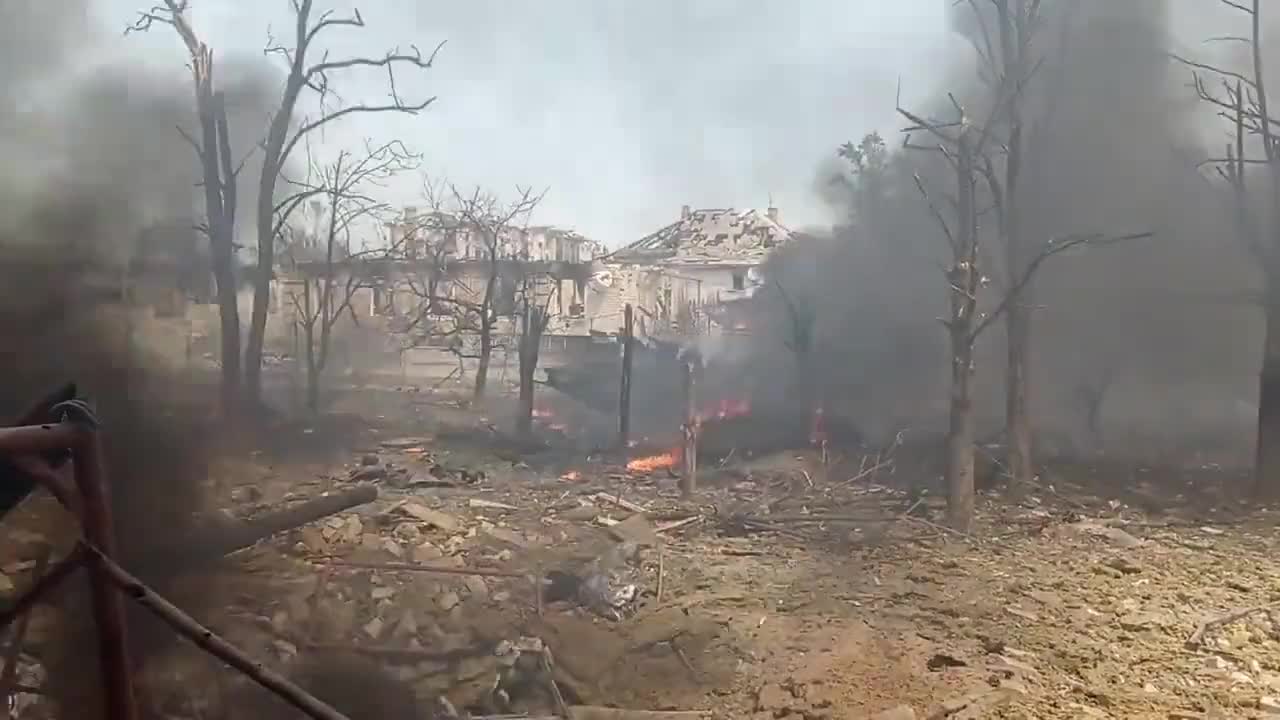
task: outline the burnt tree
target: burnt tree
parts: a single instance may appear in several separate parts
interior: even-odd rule
[[[1258,0],[1218,0],[1224,7],[1247,16],[1249,27],[1247,34],[1216,39],[1244,44],[1248,49],[1244,71],[1223,68],[1175,55],[1174,59],[1191,69],[1192,84],[1200,99],[1214,108],[1232,125],[1232,138],[1223,157],[1210,158],[1205,164],[1215,165],[1229,187],[1237,237],[1255,257],[1260,274],[1264,331],[1259,377],[1254,476],[1255,496],[1266,501],[1280,498],[1280,216],[1280,137],[1276,137],[1280,121],[1272,113],[1264,59],[1262,2]],[[1264,170],[1262,197],[1254,201],[1247,179],[1247,168],[1260,165]]]
[[[416,114],[434,102],[434,96],[415,101],[403,100],[397,89],[396,69],[429,70],[442,44],[426,56],[414,45],[407,53],[395,48],[380,57],[356,56],[337,58],[316,48],[317,40],[338,28],[364,28],[365,22],[357,9],[349,16],[337,16],[332,10],[316,12],[314,0],[291,0],[293,19],[292,39],[289,45],[271,43],[264,52],[284,58],[287,74],[279,104],[272,114],[262,149],[263,155],[256,210],[257,264],[254,274],[254,297],[245,351],[245,381],[247,398],[256,404],[261,398],[261,366],[276,244],[288,219],[287,208],[277,203],[277,187],[293,153],[308,135],[346,117],[358,114],[387,113]],[[355,69],[374,69],[386,74],[389,98],[383,103],[357,103],[338,105],[331,85],[334,75]],[[313,117],[298,113],[298,103],[305,93],[312,95],[317,109]]]
[[[514,308],[507,308],[505,288],[513,282],[511,268],[518,268],[524,257],[519,239],[529,218],[545,193],[536,195],[529,189],[518,189],[515,201],[505,202],[477,187],[466,194],[451,184],[444,192],[428,182],[425,189],[430,211],[418,222],[419,251],[427,259],[414,263],[416,270],[406,281],[419,302],[407,331],[415,342],[425,339],[443,340],[460,361],[468,359],[477,362],[472,397],[478,401],[485,396],[493,354],[499,343],[497,332],[500,318],[513,315]],[[474,338],[474,350],[468,344]]]
[[[319,197],[323,214],[322,221],[310,229],[291,224],[286,227],[285,255],[298,278],[285,293],[294,310],[295,322],[304,344],[303,353],[306,377],[306,407],[313,415],[319,412],[320,381],[329,363],[334,328],[345,313],[357,323],[351,304],[356,292],[370,285],[364,262],[374,255],[381,256],[395,252],[395,248],[351,250],[352,233],[365,224],[382,220],[392,209],[372,195],[379,187],[401,173],[416,168],[419,158],[397,140],[379,145],[367,144],[362,152],[340,151],[331,163],[313,168],[306,178],[287,181],[296,189],[293,198]]]
[[[915,175],[916,185],[946,239],[950,254],[950,261],[945,273],[948,285],[949,315],[942,321],[948,332],[951,377],[945,456],[945,481],[947,489],[948,520],[953,528],[967,533],[972,523],[974,507],[975,420],[973,398],[974,352],[976,338],[982,327],[978,312],[978,292],[987,283],[979,268],[980,247],[978,185],[980,178],[979,163],[987,149],[990,137],[984,126],[977,126],[968,121],[962,108],[956,102],[957,120],[950,122],[932,122],[903,109],[897,110],[912,124],[905,132],[925,132],[938,142],[936,147],[912,145],[908,134],[905,147],[936,152],[945,159],[953,172],[955,197],[953,217],[949,219],[933,200],[922,178]]]
[[[898,113],[909,121],[904,147],[941,156],[954,179],[954,193],[948,195],[950,215],[935,202],[920,175],[915,174],[915,184],[947,242],[949,262],[945,272],[948,287],[949,315],[941,321],[948,330],[951,380],[945,462],[949,522],[956,530],[967,531],[972,524],[974,504],[975,425],[973,385],[975,344],[981,335],[1017,302],[1044,262],[1053,256],[1079,246],[1104,244],[1150,236],[1146,233],[1110,237],[1100,234],[1083,234],[1050,239],[1031,254],[989,312],[979,312],[979,293],[990,283],[979,267],[985,254],[981,220],[983,204],[1001,196],[990,154],[995,151],[992,130],[1001,105],[998,101],[984,123],[973,123],[953,95],[950,99],[957,116],[951,121],[932,121],[898,106]],[[912,134],[924,133],[933,143],[929,145],[912,144]]]
[[[985,82],[998,151],[985,154],[979,169],[985,178],[999,246],[998,294],[1003,296],[1006,343],[1005,390],[1005,423],[1008,473],[1014,482],[1029,483],[1034,477],[1034,454],[1030,404],[1030,361],[1033,323],[1034,277],[1028,271],[1039,253],[1027,208],[1028,199],[1037,193],[1046,168],[1044,154],[1062,84],[1068,36],[1075,4],[1065,5],[1054,18],[1061,29],[1059,52],[1048,80],[1032,93],[1032,81],[1040,74],[1046,58],[1038,51],[1040,30],[1051,20],[1041,0],[965,0],[971,31],[967,34],[979,59],[979,77]]]
[[[532,429],[535,389],[535,375],[539,360],[542,338],[551,318],[550,305],[559,291],[559,280],[550,275],[528,273],[522,278],[517,310],[519,315],[519,333],[517,343],[518,355],[519,389],[516,423],[516,433],[526,437]]]
[[[787,325],[783,343],[792,354],[794,361],[792,388],[794,402],[807,413],[814,414],[820,409],[816,389],[816,368],[813,362],[817,316],[815,305],[809,298],[795,298],[786,290],[782,282],[775,277],[774,286],[786,312]]]
[[[243,162],[233,163],[224,96],[215,86],[213,51],[195,35],[189,19],[188,0],[165,0],[163,4],[141,14],[128,31],[146,31],[156,22],[172,26],[183,41],[190,58],[199,127],[198,137],[178,129],[196,151],[201,169],[201,183],[204,193],[205,221],[199,228],[210,240],[211,271],[215,281],[220,320],[221,397],[224,415],[232,413],[240,400],[241,382],[241,331],[236,286],[234,237],[237,205],[236,185]]]

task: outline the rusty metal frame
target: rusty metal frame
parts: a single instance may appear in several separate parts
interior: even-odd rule
[[[0,457],[7,459],[26,479],[44,487],[81,520],[82,538],[69,555],[53,565],[0,616],[0,631],[11,625],[82,566],[89,574],[94,619],[99,636],[98,655],[107,720],[136,720],[140,715],[132,681],[132,664],[122,595],[127,595],[170,625],[173,629],[316,720],[347,720],[341,713],[265,668],[177,609],[113,562],[117,554],[107,475],[104,466],[101,443],[95,423],[69,415],[50,423],[58,402],[67,398],[65,389],[28,411],[15,426],[0,428]],[[45,458],[51,453],[70,452],[74,487]]]

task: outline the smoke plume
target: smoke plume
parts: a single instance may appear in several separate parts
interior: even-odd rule
[[[87,0],[55,3],[4,3],[0,16],[0,143],[7,160],[0,172],[0,300],[6,308],[0,319],[6,349],[0,353],[0,408],[12,417],[52,388],[72,380],[95,405],[101,418],[122,559],[163,591],[171,585],[169,576],[145,572],[148,549],[168,542],[206,511],[202,490],[211,435],[203,392],[183,385],[156,366],[135,343],[136,316],[124,301],[137,285],[166,279],[129,277],[142,232],[156,227],[183,228],[172,236],[173,247],[197,245],[191,234],[199,215],[196,156],[176,128],[194,129],[192,87],[167,77],[154,77],[136,67],[84,66],[103,37],[119,31],[93,24]],[[96,692],[96,668],[84,646],[94,637],[83,608],[85,587],[77,586],[56,636],[61,639],[46,657],[55,690],[77,717],[91,717],[101,705],[85,694]],[[273,80],[260,65],[233,64],[224,77],[236,141],[248,149],[268,106],[264,103]],[[139,616],[134,619],[135,653],[140,663],[170,640],[166,632]],[[217,600],[213,587],[184,596],[206,604],[186,608],[198,614]],[[252,206],[252,167],[242,177],[242,208]],[[202,260],[178,254],[179,263],[198,263],[207,277]]]
[[[1089,399],[1103,396],[1101,417],[1113,438],[1141,426],[1143,432],[1177,438],[1233,423],[1240,430],[1240,408],[1255,381],[1260,327],[1247,295],[1257,284],[1248,257],[1231,234],[1223,197],[1197,163],[1206,156],[1206,117],[1167,54],[1175,48],[1170,2],[1084,0],[1072,11],[1054,10],[1035,41],[1043,62],[1026,97],[1032,150],[1024,180],[1025,229],[1034,244],[1077,233],[1154,233],[1153,238],[1065,253],[1046,262],[1034,288],[1032,411],[1047,448],[1063,450],[1100,442]],[[944,416],[948,356],[939,319],[946,315],[945,240],[911,179],[918,172],[938,203],[946,207],[947,170],[925,153],[901,148],[901,138],[890,134],[881,148],[873,143],[860,147],[861,171],[835,158],[820,171],[819,190],[846,220],[833,232],[796,244],[775,259],[774,277],[793,299],[816,309],[816,374],[830,410],[850,417],[873,433],[909,426],[939,426]],[[931,117],[950,118],[952,94],[979,120],[987,103],[974,52],[966,47],[930,102],[910,110]],[[1003,330],[997,322],[979,342],[977,385],[985,435],[997,433],[1002,423]],[[791,325],[784,302],[772,302],[770,330],[761,338],[759,360],[775,373],[795,372],[795,357],[783,344]],[[998,300],[1001,284],[998,247],[992,238],[982,264],[994,281],[985,299],[988,310]],[[964,4],[955,9],[955,33],[981,42],[979,27]],[[989,237],[995,223],[988,212],[982,231]]]

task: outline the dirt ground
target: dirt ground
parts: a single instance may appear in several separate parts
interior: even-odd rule
[[[696,499],[681,501],[672,472],[628,472],[623,458],[551,445],[531,448],[494,430],[503,423],[449,399],[390,390],[367,407],[317,422],[282,424],[251,451],[229,454],[212,468],[210,503],[244,519],[320,493],[367,482],[379,488],[379,500],[275,537],[192,574],[190,592],[216,592],[227,600],[203,621],[262,662],[290,674],[351,717],[444,717],[442,698],[461,713],[553,715],[559,706],[542,672],[540,647],[547,647],[556,687],[566,704],[704,712],[715,718],[1246,718],[1280,714],[1280,579],[1274,513],[1245,512],[1224,473],[1051,466],[1035,487],[991,489],[980,498],[978,528],[965,536],[940,526],[941,501],[900,476],[887,458],[837,457],[825,464],[809,449],[752,458],[745,453],[704,467]],[[190,646],[179,647],[147,667],[145,698],[172,718],[283,717],[284,709]],[[42,500],[12,518],[3,571],[9,593],[28,585],[35,558],[51,540]],[[21,717],[44,717],[48,711],[33,688],[17,696]],[[40,667],[29,657],[19,681],[38,685]],[[35,643],[52,620],[42,611],[30,631]],[[412,710],[387,705],[403,689]],[[534,578],[550,578],[539,600]]]

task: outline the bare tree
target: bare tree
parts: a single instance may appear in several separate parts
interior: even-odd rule
[[[524,437],[531,433],[535,391],[535,374],[539,360],[542,337],[551,319],[550,303],[557,298],[560,286],[559,279],[549,273],[525,272],[521,280],[518,300],[519,332],[517,343],[519,378],[519,391],[516,421],[516,433]]]
[[[948,521],[957,529],[966,530],[971,526],[974,503],[974,415],[973,396],[974,350],[977,338],[1016,303],[1043,263],[1050,257],[1082,245],[1095,245],[1150,236],[1146,233],[1110,237],[1100,234],[1085,234],[1051,239],[1024,262],[990,312],[979,313],[979,293],[990,282],[980,269],[984,243],[980,222],[986,200],[1001,196],[993,178],[991,154],[996,150],[992,129],[1009,95],[998,93],[985,123],[973,123],[954,96],[949,96],[957,117],[950,121],[932,121],[898,106],[898,111],[909,123],[904,147],[933,153],[944,159],[954,176],[954,195],[948,197],[951,217],[935,202],[919,173],[915,177],[916,186],[946,239],[951,260],[946,270],[950,302],[949,316],[942,321],[948,332],[950,343],[951,383],[945,471],[948,494]],[[912,144],[912,133],[923,133],[933,141],[930,145]]]
[[[190,23],[187,0],[164,0],[164,4],[141,13],[128,31],[146,31],[156,22],[174,27],[189,53],[200,131],[197,139],[178,127],[181,136],[195,148],[200,164],[205,201],[205,221],[199,228],[210,240],[211,269],[215,280],[220,319],[221,394],[224,413],[232,412],[240,400],[241,362],[240,323],[236,289],[234,236],[237,205],[237,179],[244,162],[233,164],[224,95],[215,87],[213,52],[195,33]]]
[[[517,199],[507,204],[478,188],[466,194],[451,184],[445,191],[428,181],[424,187],[431,210],[420,223],[421,251],[428,261],[414,264],[421,270],[408,279],[410,288],[419,301],[408,330],[412,337],[445,339],[450,350],[461,359],[477,361],[473,395],[477,401],[485,395],[493,353],[497,344],[496,330],[501,316],[515,311],[506,300],[506,285],[515,293],[512,273],[504,273],[504,267],[512,268],[525,257],[517,241],[531,214],[546,193],[534,195],[531,189],[518,189]],[[468,343],[473,337],[478,345],[473,350]]]
[[[285,245],[287,255],[299,276],[298,285],[287,291],[304,344],[307,409],[318,414],[320,382],[330,358],[334,327],[345,313],[356,323],[356,316],[351,307],[352,299],[359,290],[370,286],[365,260],[397,252],[395,248],[368,248],[352,251],[353,233],[368,229],[390,213],[391,207],[372,194],[399,173],[417,168],[420,158],[397,140],[379,145],[367,143],[362,153],[341,150],[330,164],[314,168],[307,178],[286,181],[297,190],[291,197],[322,197],[324,213],[322,226],[311,230],[288,224],[285,233],[292,241]]]
[[[1239,72],[1175,55],[1175,59],[1191,69],[1193,86],[1199,97],[1232,125],[1233,135],[1224,157],[1210,158],[1205,164],[1214,165],[1228,184],[1233,201],[1237,235],[1257,260],[1263,288],[1261,305],[1265,326],[1259,385],[1254,482],[1255,494],[1262,499],[1280,498],[1280,216],[1280,139],[1277,135],[1280,120],[1270,115],[1270,98],[1263,58],[1262,9],[1260,0],[1219,0],[1223,6],[1248,17],[1250,27],[1247,35],[1223,37],[1216,40],[1243,44],[1248,50],[1247,70]],[[1246,169],[1261,164],[1267,172],[1266,199],[1253,211]]]
[[[1031,57],[1034,36],[1042,21],[1040,0],[991,0],[998,39],[994,44],[976,0],[967,0],[981,27],[980,55],[987,65],[987,76],[995,95],[1008,94],[1000,116],[994,119],[1004,127],[1002,173],[991,155],[985,155],[983,169],[996,213],[998,230],[1004,252],[1004,286],[1007,293],[1014,293],[1017,276],[1025,271],[1028,260],[1022,220],[1022,177],[1025,154],[1024,102],[1027,97],[1026,87],[1038,65]],[[1029,392],[1028,372],[1031,328],[1030,285],[1030,281],[1008,302],[1005,317],[1007,347],[1005,388],[1006,398],[1007,468],[1014,482],[1030,482],[1033,476],[1032,435],[1028,406]]]
[[[792,386],[797,405],[812,414],[819,409],[816,404],[814,355],[817,312],[814,304],[810,298],[795,298],[785,288],[781,280],[774,277],[774,287],[785,309],[787,322],[783,343],[792,353],[794,362]]]
[[[911,145],[909,134],[905,146],[939,153],[954,171],[955,189],[954,216],[950,221],[933,199],[920,176],[916,175],[917,187],[946,238],[951,258],[946,274],[949,287],[950,309],[948,318],[942,321],[948,331],[950,342],[951,384],[945,458],[945,478],[948,495],[948,521],[957,530],[968,531],[972,522],[974,507],[974,477],[975,431],[972,381],[974,369],[974,348],[977,336],[984,324],[977,313],[979,291],[987,282],[978,267],[980,246],[978,184],[980,179],[979,162],[988,150],[989,124],[977,127],[968,120],[962,107],[953,99],[958,116],[952,123],[930,122],[899,107],[899,112],[912,124],[906,132],[926,131],[936,142],[934,147]]]
[[[364,28],[364,20],[357,9],[351,16],[336,16],[332,10],[316,13],[313,0],[290,0],[295,18],[291,45],[272,43],[266,48],[266,54],[282,56],[287,66],[287,76],[279,106],[272,115],[263,148],[263,162],[259,185],[256,213],[258,258],[254,279],[254,299],[245,354],[245,380],[247,396],[258,403],[261,396],[261,364],[276,244],[291,209],[276,202],[276,188],[292,154],[308,135],[342,118],[357,114],[388,113],[416,114],[434,102],[433,96],[417,101],[406,101],[398,94],[395,70],[402,68],[424,70],[430,68],[443,43],[425,57],[414,45],[407,53],[394,48],[380,57],[360,57],[332,58],[325,52],[313,60],[317,40],[329,30],[347,27]],[[387,73],[388,99],[381,103],[357,103],[335,106],[336,93],[331,86],[333,75],[356,68],[383,70]],[[315,116],[296,116],[298,101],[306,91],[314,94],[318,110]]]
[[[1025,205],[1027,196],[1037,191],[1036,180],[1045,171],[1043,153],[1062,84],[1071,20],[1077,3],[1059,4],[1060,52],[1052,76],[1042,88],[1038,117],[1031,118],[1032,81],[1041,71],[1045,58],[1037,52],[1038,37],[1048,19],[1043,0],[964,0],[976,30],[969,35],[981,65],[980,75],[997,110],[992,116],[998,151],[984,155],[980,166],[990,198],[1000,249],[999,291],[1005,298],[1006,361],[1005,388],[1006,409],[1007,471],[1014,482],[1029,483],[1034,475],[1033,436],[1030,415],[1030,365],[1034,276],[1026,273],[1038,251],[1031,239]]]

